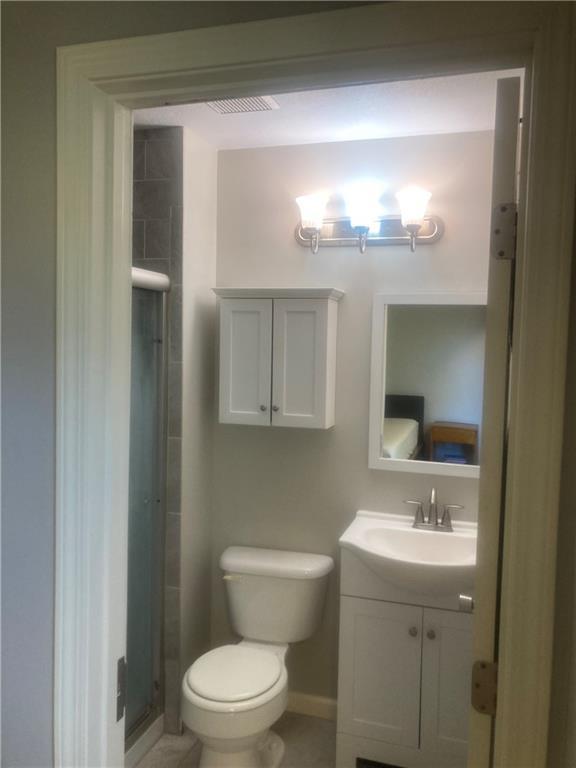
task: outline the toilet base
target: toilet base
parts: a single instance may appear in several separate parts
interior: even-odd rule
[[[268,731],[256,745],[251,749],[235,752],[224,752],[218,751],[204,744],[202,750],[199,768],[279,768],[284,755],[285,749],[284,743],[281,737],[272,731]]]

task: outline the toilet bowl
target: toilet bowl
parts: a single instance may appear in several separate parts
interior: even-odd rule
[[[280,763],[284,750],[280,739],[269,733],[269,728],[283,713],[287,704],[288,678],[284,660],[288,646],[270,646],[243,641],[237,645],[222,646],[202,656],[188,671],[184,677],[182,691],[183,696],[182,719],[204,744],[200,765],[204,768],[252,768],[259,766],[274,768]]]
[[[311,635],[320,621],[328,576],[333,567],[333,560],[327,556],[243,547],[230,547],[222,555],[220,565],[224,571],[233,627],[244,639],[237,644],[220,646],[199,657],[185,673],[182,684],[182,720],[202,741],[200,768],[278,768],[285,749],[281,737],[269,730],[287,708],[288,678],[285,661],[289,643],[305,639]]]

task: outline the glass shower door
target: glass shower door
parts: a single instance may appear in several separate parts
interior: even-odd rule
[[[132,336],[129,504],[128,555],[126,737],[128,737],[157,714],[160,704],[160,652],[162,603],[163,481],[163,413],[162,400],[164,359],[162,342],[164,293],[133,287],[132,294]]]

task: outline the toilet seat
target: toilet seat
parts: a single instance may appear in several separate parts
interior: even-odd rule
[[[230,703],[237,703],[258,697],[271,689],[281,676],[283,665],[276,654],[242,644],[221,646],[203,655],[193,663],[186,675],[186,681],[190,689],[201,697],[215,702]]]
[[[189,675],[191,668],[184,674],[182,681],[182,702],[184,722],[191,727],[184,715],[185,712],[195,712],[202,711],[206,713],[223,714],[234,714],[247,713],[265,707],[271,706],[273,701],[279,697],[281,698],[287,696],[288,677],[283,654],[279,655],[273,650],[263,650],[256,648],[260,653],[269,654],[279,660],[280,668],[280,673],[278,678],[272,686],[258,695],[239,701],[220,701],[200,695],[191,686],[189,682]]]

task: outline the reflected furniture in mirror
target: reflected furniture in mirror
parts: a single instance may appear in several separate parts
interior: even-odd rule
[[[479,447],[482,413],[486,311],[486,292],[467,292],[463,293],[424,293],[405,295],[375,295],[373,311],[369,442],[369,468],[466,477],[479,477]]]

